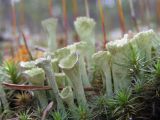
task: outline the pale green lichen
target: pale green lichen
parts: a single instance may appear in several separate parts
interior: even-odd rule
[[[73,53],[71,54],[65,58],[61,60],[59,66],[63,69],[68,69],[69,70],[73,68],[74,66],[78,61],[78,55],[75,53]]]
[[[112,86],[111,69],[111,56],[110,52],[106,51],[100,51],[96,53],[92,56],[96,66],[98,66],[102,71],[105,79],[103,79],[103,83],[104,87],[106,90],[106,95],[110,96],[110,94],[111,96],[113,92],[112,89],[113,91]]]
[[[58,87],[62,87],[62,88],[66,86],[68,82],[67,79],[66,75],[64,74],[66,73],[55,73],[55,76],[56,82],[58,86]]]
[[[71,81],[73,85],[73,87],[76,97],[78,101],[78,104],[81,105],[81,104],[85,106],[87,102],[86,99],[83,86],[81,78],[80,69],[80,65],[78,59],[78,55],[75,53],[73,53],[71,54],[65,58],[60,61],[59,65],[60,67],[68,77]]]
[[[68,48],[69,48],[71,53],[75,53],[74,52],[78,53],[79,57],[79,61],[81,73],[81,76],[84,87],[91,87],[91,85],[89,81],[88,74],[87,76],[86,64],[84,60],[85,60],[85,56],[87,49],[87,43],[85,42],[80,41],[82,42],[78,42],[68,46]]]
[[[60,94],[60,95],[62,99],[68,106],[70,110],[76,109],[74,108],[76,107],[74,103],[74,99],[73,92],[71,86],[68,86],[64,88],[63,89]]]
[[[49,55],[48,57],[44,58],[40,58],[36,60],[36,63],[38,67],[43,68],[43,69],[45,72],[47,79],[48,85],[51,86],[53,93],[53,94],[55,97],[57,104],[58,111],[59,110],[61,110],[65,112],[65,108],[61,99],[59,95],[59,90],[56,82],[54,73],[52,69],[51,58]]]
[[[88,77],[92,76],[92,71],[91,71],[93,64],[92,58],[92,54],[94,54],[95,50],[95,27],[96,23],[95,22],[92,18],[84,17],[78,17],[74,23],[75,28],[79,36],[81,41],[83,41],[87,43],[86,58],[88,67],[88,71],[90,76]]]
[[[23,73],[22,71],[22,76],[24,76],[28,81],[34,85],[41,86],[45,85],[44,84],[45,77],[45,73],[43,69],[41,68],[32,68],[32,69],[24,71]]]
[[[59,61],[65,57],[70,54],[70,50],[66,47],[58,49],[54,52],[54,56],[57,60],[58,58],[58,62]]]
[[[57,49],[56,34],[57,23],[57,19],[53,18],[48,18],[50,19],[47,19],[43,21],[42,20],[42,25],[45,30],[47,31],[48,35],[48,51],[51,52],[55,51]]]
[[[151,53],[152,49],[151,51],[152,47],[156,44],[153,44],[155,40],[152,38],[155,38],[155,32],[154,34],[153,30],[147,30],[149,31],[145,31],[137,33],[130,41],[134,47],[137,47],[141,55],[142,56],[147,60],[151,60]]]
[[[129,86],[131,82],[130,80],[129,82],[129,74],[128,67],[131,65],[130,60],[132,56],[131,55],[133,51],[133,49],[137,51],[140,55],[142,59],[144,59],[148,61],[151,60],[152,54],[152,48],[154,47],[156,48],[155,42],[157,42],[156,36],[152,29],[147,31],[144,31],[137,34],[131,38],[130,38],[126,35],[120,40],[118,40],[112,41],[106,44],[106,47],[110,52],[112,56],[112,61],[111,59],[112,65],[112,67],[111,65],[113,75],[114,85],[115,90],[117,90],[120,88],[125,88]]]
[[[59,59],[55,58],[51,60],[52,66],[53,71],[56,73],[58,73],[60,70],[58,64],[58,60]]]
[[[22,71],[31,69],[36,67],[35,62],[33,61],[28,61],[26,62],[20,62],[19,64],[21,72]]]
[[[96,24],[95,22],[92,18],[84,17],[78,17],[74,23],[75,28],[77,32],[80,37],[81,40],[87,42],[87,43],[91,43],[93,45],[95,44],[95,40],[94,36],[95,32],[94,34],[95,30],[95,26]]]
[[[129,78],[129,77],[128,73],[129,75],[128,69],[126,65],[126,64],[130,64],[126,62],[128,61],[128,59],[130,56],[131,51],[130,47],[131,49],[131,44],[126,36],[120,40],[117,40],[109,42],[106,46],[107,46],[107,48],[111,54],[112,57],[111,62],[111,67],[113,75],[114,89],[116,91],[121,88],[125,88],[129,86],[131,82]]]
[[[32,68],[31,70],[27,70],[22,73],[22,76],[33,85],[38,86],[44,86],[45,74],[44,70],[41,68]],[[34,92],[37,97],[42,108],[43,110],[48,104],[48,102],[45,91],[36,91]]]

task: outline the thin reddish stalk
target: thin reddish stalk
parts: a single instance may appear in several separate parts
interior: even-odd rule
[[[78,11],[77,0],[72,0],[73,9],[74,19],[75,20],[78,15]]]
[[[14,58],[15,57],[13,45],[12,43],[10,49],[12,58]]]
[[[62,0],[62,4],[63,18],[63,23],[64,21],[63,25],[64,23],[65,36],[65,47],[67,45],[68,31],[68,27],[67,14],[66,1],[67,0]]]
[[[122,5],[122,4],[121,0],[117,0],[117,4],[119,17],[120,21],[119,20],[120,24],[120,25],[122,33],[123,35],[126,31],[126,29],[124,15]]]
[[[160,0],[157,0],[156,3],[156,8],[157,20],[158,25],[160,26]]]
[[[20,20],[21,26],[24,26],[25,22],[25,15],[24,6],[24,2],[25,1],[21,0],[20,5]]]
[[[34,90],[32,91],[39,90],[52,90],[52,88],[48,86],[38,86],[24,85],[13,84],[4,82],[3,81],[2,85],[10,89],[17,90]],[[86,91],[98,91],[100,90],[90,87],[88,87],[83,89]],[[60,90],[64,89],[62,88],[62,87],[58,89]]]
[[[17,22],[16,17],[16,11],[14,3],[11,7],[12,15],[12,23],[13,35],[16,35],[16,31],[17,27],[16,28],[17,24],[16,20]]]
[[[49,0],[48,6],[49,14],[52,18],[53,14],[53,10],[52,12],[53,8],[53,1],[51,0]]]
[[[4,82],[1,84],[4,85],[6,87],[10,89],[17,90],[34,90],[32,91],[37,90],[48,90],[52,89],[48,86],[36,86],[24,85],[12,84]]]
[[[90,17],[89,8],[88,0],[83,1],[85,2],[85,6],[86,14],[87,17]]]
[[[99,11],[101,20],[102,31],[103,35],[103,47],[105,50],[105,48],[107,41],[107,37],[106,39],[107,35],[106,37],[105,23],[105,20],[104,13],[102,5],[101,0],[98,0]]]

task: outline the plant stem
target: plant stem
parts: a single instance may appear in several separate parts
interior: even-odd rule
[[[126,31],[126,29],[124,15],[122,5],[122,1],[121,0],[117,0],[117,4],[119,17],[120,21],[120,25],[122,33],[123,35]]]
[[[99,11],[101,20],[102,29],[103,35],[103,40],[104,38],[103,43],[103,47],[105,50],[105,48],[107,41],[106,35],[105,24],[105,20],[104,13],[102,5],[101,0],[98,0]]]
[[[24,32],[22,32],[22,35],[24,42],[26,48],[29,56],[30,56],[30,60],[33,60],[33,57],[29,49],[26,38]]]
[[[88,0],[84,0],[85,4],[86,16],[89,17],[90,17],[89,8]]]

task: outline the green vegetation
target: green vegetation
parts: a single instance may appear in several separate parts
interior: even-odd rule
[[[43,57],[38,58],[34,61],[30,62],[16,63],[12,61],[6,62],[0,67],[0,117],[5,120],[6,119],[13,118],[21,120],[34,120],[44,118],[41,120],[117,120],[137,120],[141,119],[143,120],[160,119],[160,105],[160,63],[159,52],[160,46],[155,43],[160,41],[159,37],[155,34],[153,30],[150,30],[138,33],[131,37],[129,35],[125,35],[121,40],[112,41],[106,44],[106,50],[95,52],[95,43],[93,43],[95,22],[90,18],[82,17],[75,22],[75,26],[81,37],[80,36],[81,41],[60,49],[53,50],[51,49],[45,53]],[[48,38],[49,43],[53,43],[54,39]],[[86,27],[88,31],[84,31]]]

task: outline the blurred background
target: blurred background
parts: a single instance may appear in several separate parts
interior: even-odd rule
[[[62,0],[0,0],[0,27],[1,31],[5,30],[9,31],[7,32],[12,31],[13,19],[14,19],[13,14],[14,11],[12,7],[13,6],[15,7],[16,21],[16,25],[18,32],[22,26],[23,27],[24,27],[34,34],[38,34],[41,33],[41,21],[47,18],[51,17],[51,14],[59,20],[59,25],[58,30],[63,33],[63,15]],[[131,0],[133,1],[134,9],[136,16],[138,24],[143,25],[152,25],[152,27],[156,27],[157,22],[158,24],[158,19],[160,12],[156,9],[160,9],[157,3],[160,0]],[[117,7],[116,2],[116,0],[101,0],[102,2],[103,7],[105,16],[106,28],[109,31],[120,27],[119,24],[119,19]],[[94,18],[97,23],[97,30],[98,32],[101,28],[99,12],[97,2],[97,0],[88,0],[89,7],[90,17]],[[130,12],[129,0],[122,0],[122,4],[127,30],[133,30],[134,28],[134,24],[133,24]],[[66,9],[67,15],[68,29],[73,29],[73,23],[75,15],[73,7],[73,1],[75,0],[66,0]],[[77,9],[76,14],[78,16],[84,16],[86,15],[85,8],[85,0],[76,0],[78,5],[76,9]]]
[[[124,33],[128,33],[129,31],[138,32],[142,30],[149,29],[151,28],[158,32],[159,27],[160,23],[160,0],[0,0],[0,41],[1,49],[3,55],[10,54],[9,50],[10,44],[8,48],[8,41],[15,41],[11,43],[17,46],[16,42],[18,38],[18,44],[22,44],[21,36],[21,32],[25,33],[25,38],[27,39],[28,45],[32,46],[40,44],[44,47],[47,39],[45,33],[42,28],[41,23],[44,20],[51,17],[54,17],[58,19],[57,38],[58,41],[67,41],[67,44],[74,42],[75,36],[75,32],[73,24],[74,20],[79,16],[88,16],[92,18],[96,21],[96,37],[98,41],[102,41],[102,45],[105,38],[108,41],[116,39],[122,37]],[[66,36],[66,30],[68,35]],[[19,47],[12,47],[15,48]]]

